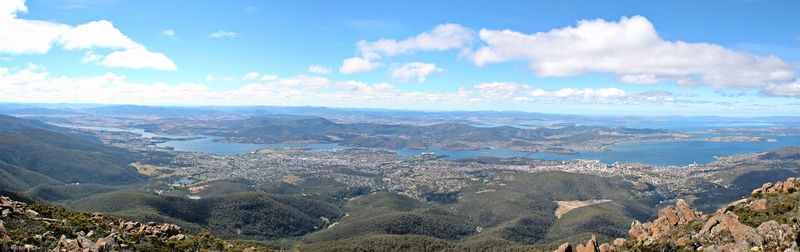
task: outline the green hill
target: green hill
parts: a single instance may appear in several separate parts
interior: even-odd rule
[[[227,241],[215,237],[207,233],[199,233],[193,234],[187,233],[180,227],[173,224],[142,223],[129,221],[98,213],[76,212],[40,203],[29,205],[9,197],[1,196],[0,205],[4,206],[4,212],[0,219],[0,251],[188,251],[242,251],[246,249],[252,251],[272,251],[267,248],[254,245]],[[17,197],[22,195],[11,195]]]
[[[39,129],[22,129],[11,131],[0,131],[0,166],[5,176],[0,187],[15,190],[27,190],[39,184],[52,185],[67,183],[89,183],[113,185],[135,183],[145,180],[144,176],[136,172],[135,168],[129,166],[134,157],[131,153],[118,149],[94,144],[76,139],[51,131]]]
[[[183,197],[163,196],[130,192],[113,192],[93,196],[70,204],[71,208],[83,211],[103,212],[134,220],[167,222],[179,224],[190,230],[199,231],[205,229],[216,235],[227,239],[248,240],[265,240],[301,236],[325,226],[325,219],[335,219],[342,214],[335,206],[321,201],[299,197],[281,196],[272,196],[264,193],[248,192],[194,200]]]
[[[391,234],[397,235],[414,234],[454,241],[476,232],[476,226],[468,222],[464,217],[453,214],[447,211],[404,195],[387,192],[379,192],[353,199],[346,203],[344,207],[348,214],[329,226],[325,229],[305,236],[303,240],[307,242],[317,242],[338,240],[368,235]]]
[[[415,247],[414,241],[436,244],[436,250],[527,250],[533,248],[550,248],[566,241],[582,241],[594,234],[603,234],[600,239],[604,241],[626,234],[631,222],[636,219],[647,219],[654,213],[652,207],[659,200],[640,196],[641,192],[633,187],[631,183],[615,179],[560,172],[544,172],[531,174],[505,174],[490,178],[485,182],[477,182],[463,190],[454,200],[443,203],[425,202],[398,193],[380,192],[359,197],[346,202],[343,207],[348,214],[326,229],[308,234],[302,239],[310,249],[324,247],[368,250],[381,248],[376,246],[388,245],[425,250],[433,248]],[[558,207],[556,200],[592,200],[596,199],[611,200],[608,202],[574,209],[560,218],[553,214]]]

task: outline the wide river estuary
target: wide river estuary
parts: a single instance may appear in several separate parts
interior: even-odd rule
[[[474,150],[444,150],[434,147],[430,147],[425,150],[399,149],[391,149],[403,157],[415,156],[425,152],[431,152],[442,155],[447,155],[446,159],[457,159],[479,157],[494,157],[503,158],[522,157],[547,160],[570,160],[575,159],[598,160],[603,163],[610,164],[616,162],[638,162],[662,166],[685,166],[693,163],[704,164],[715,160],[714,156],[720,156],[744,153],[761,152],[779,148],[785,146],[800,146],[800,136],[769,136],[762,137],[779,140],[775,142],[719,142],[697,141],[653,142],[628,142],[606,147],[609,151],[599,152],[580,152],[580,154],[560,154],[547,152],[531,153],[498,148]],[[319,150],[351,148],[332,144],[262,144],[217,142],[223,137],[199,135],[197,139],[167,141],[156,145],[160,147],[168,147],[178,151],[211,153],[227,155],[248,153],[253,150],[292,147],[309,147]],[[118,131],[126,131],[140,134],[144,137],[162,137],[179,138],[183,137],[157,135],[140,129],[124,129],[97,127],[80,127],[97,130]]]

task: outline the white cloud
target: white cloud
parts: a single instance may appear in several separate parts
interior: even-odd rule
[[[469,87],[463,87],[455,92],[418,91],[414,92],[404,91],[386,83],[376,83],[372,84],[355,81],[333,81],[324,77],[304,75],[277,79],[263,83],[255,83],[224,91],[213,91],[203,84],[183,83],[173,84],[159,83],[146,84],[127,81],[125,76],[108,73],[102,75],[83,77],[52,76],[46,72],[31,69],[15,70],[0,67],[0,96],[7,102],[50,102],[131,104],[186,104],[207,105],[211,104],[238,105],[281,105],[290,104],[299,105],[330,106],[330,104],[370,104],[383,107],[395,107],[405,104],[430,103],[435,106],[446,104],[461,104],[461,107],[473,105],[477,102],[500,103],[560,104],[564,103],[577,104],[625,104],[670,103],[682,102],[675,99],[673,94],[664,91],[630,92],[615,88],[584,89],[566,88],[553,90],[537,88],[522,84],[507,82],[482,83]],[[211,74],[209,79],[216,79]]]
[[[276,75],[264,75],[259,79],[262,80],[275,80],[279,77]]]
[[[69,30],[70,26],[51,22],[17,19],[16,16],[17,11],[22,12],[27,12],[23,1],[13,0],[7,1],[0,1],[0,33],[0,53],[15,54],[26,54],[35,53],[42,54],[49,51],[54,41],[63,33]]]
[[[102,60],[101,64],[110,67],[122,67],[138,69],[143,68],[151,68],[159,70],[177,70],[177,68],[173,62],[162,53],[151,52],[144,48],[134,48],[121,51],[115,51],[108,55]]]
[[[174,37],[175,35],[175,31],[171,29],[167,29],[169,30],[164,30],[162,33],[162,35],[170,37]]]
[[[5,16],[7,15],[12,17],[16,17],[16,13],[20,12],[21,13],[27,13],[28,10],[24,3],[25,3],[25,0],[3,0],[5,1],[0,1],[0,15]]]
[[[380,39],[376,41],[369,42],[364,40],[357,42],[357,49],[361,57],[370,60],[379,58],[382,56],[391,56],[408,53],[416,51],[441,51],[463,47],[467,44],[475,39],[474,31],[457,24],[440,24],[430,31],[423,32],[415,36],[399,41],[392,39]]]
[[[82,59],[82,62],[87,63],[94,62],[98,61],[104,57],[101,55],[94,54],[94,52],[92,51],[87,51]]]
[[[791,97],[800,98],[800,78],[792,83],[780,84],[770,84],[762,88],[760,91],[761,94],[772,96]]]
[[[308,71],[313,73],[320,74],[328,74],[332,72],[333,71],[329,68],[322,66],[313,64],[309,66]]]
[[[248,73],[242,77],[242,80],[248,81],[249,80],[259,80],[264,81],[275,80],[277,79],[277,75],[262,75],[256,72],[250,72]],[[218,78],[214,77],[211,73],[206,78],[206,82],[217,81],[233,81],[233,78],[228,77],[224,78]]]
[[[251,73],[247,73],[244,77],[243,75],[242,80],[255,80],[259,78],[260,74],[256,72],[249,72]]]
[[[617,81],[622,83],[637,84],[657,84],[661,83],[666,80],[664,77],[653,74],[630,74],[628,75],[623,75],[616,78]]]
[[[217,77],[212,74],[208,74],[205,79],[206,82],[217,82],[221,81],[230,82],[234,81],[234,78],[232,77]]]
[[[68,25],[45,21],[21,19],[17,18],[17,13],[24,13],[28,11],[24,0],[3,0],[0,4],[0,54],[43,54],[48,52],[53,45],[59,45],[67,50],[100,48],[123,49],[127,50],[111,52],[100,64],[115,67],[152,68],[163,70],[176,70],[175,64],[163,54],[150,52],[143,46],[135,42],[114,27],[112,23],[106,20],[94,21],[74,27]],[[84,62],[97,62],[104,56],[96,55],[90,51],[85,54],[82,60]]]
[[[209,37],[214,38],[230,37],[232,38],[237,36],[238,34],[233,32],[221,30],[215,32],[210,34]]]
[[[416,78],[417,82],[422,83],[426,81],[426,76],[434,72],[440,72],[443,70],[436,67],[435,64],[430,63],[416,62],[410,62],[394,68],[390,69],[392,78],[394,81],[401,82],[407,82],[412,79]]]
[[[602,88],[598,89],[586,88],[581,89],[573,88],[565,88],[554,90],[535,88],[527,85],[510,82],[493,82],[491,83],[484,83],[475,85],[471,88],[463,87],[459,89],[458,93],[468,96],[470,100],[475,101],[491,100],[496,101],[541,102],[555,103],[588,101],[599,102],[638,103],[667,102],[675,101],[672,93],[656,90],[644,92],[629,92],[616,88]]]
[[[97,47],[126,49],[142,47],[123,34],[108,21],[104,20],[94,21],[85,24],[79,25],[61,34],[58,40],[64,48],[69,50],[76,49],[89,49]]]
[[[486,45],[476,50],[469,56],[476,65],[481,66],[492,63],[518,60],[527,61],[537,77],[563,77],[595,72],[609,73],[623,75],[617,79],[623,82],[645,84],[657,83],[666,80],[679,80],[685,85],[689,86],[698,83],[717,89],[726,88],[748,89],[765,85],[769,83],[793,81],[797,76],[792,65],[774,56],[759,56],[744,52],[734,51],[715,44],[703,43],[689,43],[681,41],[664,41],[658,35],[652,23],[642,16],[634,16],[630,18],[624,17],[617,22],[611,22],[600,19],[579,21],[577,27],[569,27],[531,34],[525,34],[509,30],[497,30],[483,29],[478,33]]]
[[[347,74],[363,72],[371,71],[372,70],[383,65],[384,64],[374,62],[370,62],[370,60],[362,58],[356,57],[351,57],[353,58],[348,58],[344,60],[342,65],[339,71],[342,73]]]

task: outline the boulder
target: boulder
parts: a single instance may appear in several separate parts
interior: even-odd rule
[[[748,206],[752,209],[756,211],[766,210],[768,204],[768,200],[763,198],[751,202]]]
[[[789,192],[791,188],[796,190],[796,179],[792,177],[789,177],[783,184],[783,192]]]
[[[604,243],[598,246],[598,251],[603,252],[609,252],[614,251],[614,247],[607,243]]]
[[[739,228],[742,224],[738,220],[738,216],[731,212],[724,213],[720,213],[716,214],[709,219],[704,225],[699,234],[701,235],[710,233],[711,235],[715,235],[724,230],[728,230],[732,231]]]
[[[639,241],[643,241],[648,240],[649,236],[648,232],[644,227],[638,220],[635,220],[631,223],[631,227],[628,233],[630,236],[638,240]]]
[[[658,218],[652,222],[642,223],[635,221],[631,224],[631,228],[628,233],[632,237],[638,241],[642,241],[644,242],[656,240],[668,234],[669,232],[674,226],[684,224],[696,220],[703,215],[701,214],[703,213],[694,211],[684,200],[678,200],[674,208],[670,206],[662,209],[658,213]]]
[[[616,238],[612,243],[614,247],[621,248],[625,244],[626,240],[622,238]]]
[[[759,235],[755,229],[749,226],[743,225],[737,230],[732,232],[732,234],[737,243],[742,243],[742,242],[746,243],[748,248],[752,245],[761,245],[763,242],[763,238]]]
[[[572,252],[573,250],[572,246],[568,243],[565,243],[561,245],[556,249],[556,252]]]
[[[599,251],[596,237],[593,235],[591,239],[584,245],[580,245],[576,248],[576,252],[597,252]]]
[[[689,238],[685,236],[680,238],[675,241],[675,245],[680,246],[684,246],[688,245]]]
[[[83,248],[83,251],[100,251],[100,247],[94,242],[84,237],[79,237],[76,239],[81,248]]]
[[[115,247],[117,243],[117,233],[113,233],[103,238],[98,239],[96,243],[98,247],[99,247],[103,250],[107,251],[111,251],[111,248]]]
[[[765,244],[771,244],[782,245],[786,246],[790,244],[795,241],[797,235],[797,231],[789,225],[785,224],[780,224],[773,220],[762,223],[755,231],[763,238]]]
[[[54,247],[54,251],[81,251],[80,249],[80,245],[76,240],[72,239],[67,239],[65,235],[62,235],[59,240],[55,248]]]
[[[172,236],[167,239],[172,240],[176,240],[181,241],[185,239],[185,235],[181,234],[177,234],[177,235]]]
[[[713,237],[717,235],[724,230],[728,230],[734,238],[737,243],[745,243],[749,245],[759,245],[763,243],[763,239],[758,234],[754,228],[741,224],[738,220],[738,216],[732,212],[727,212],[723,213],[719,213],[710,218],[704,225],[699,234],[700,235],[708,234]]]
[[[92,219],[99,220],[103,218],[105,214],[97,212],[92,214]]]
[[[2,242],[7,242],[11,240],[9,236],[8,236],[3,224],[3,222],[4,221],[0,220],[0,240],[4,241]]]
[[[679,217],[679,219],[678,224],[682,224],[687,223],[693,221],[698,217],[697,213],[693,210],[690,205],[683,200],[681,198],[676,204],[676,210]]]
[[[40,214],[32,210],[29,209],[25,211],[25,214],[31,217],[38,217],[39,215]]]
[[[752,194],[761,193],[767,193],[767,191],[771,188],[773,184],[768,182],[769,183],[764,183],[761,188],[757,189],[752,192]]]

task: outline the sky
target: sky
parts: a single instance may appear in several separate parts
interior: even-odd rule
[[[722,115],[726,116],[797,115],[800,108],[800,2],[796,1],[422,1],[268,1],[246,0],[213,1],[191,0],[160,1],[86,0],[0,0],[0,102],[29,103],[82,103],[160,105],[239,105],[312,106],[422,110],[507,110],[553,113],[619,115]]]

